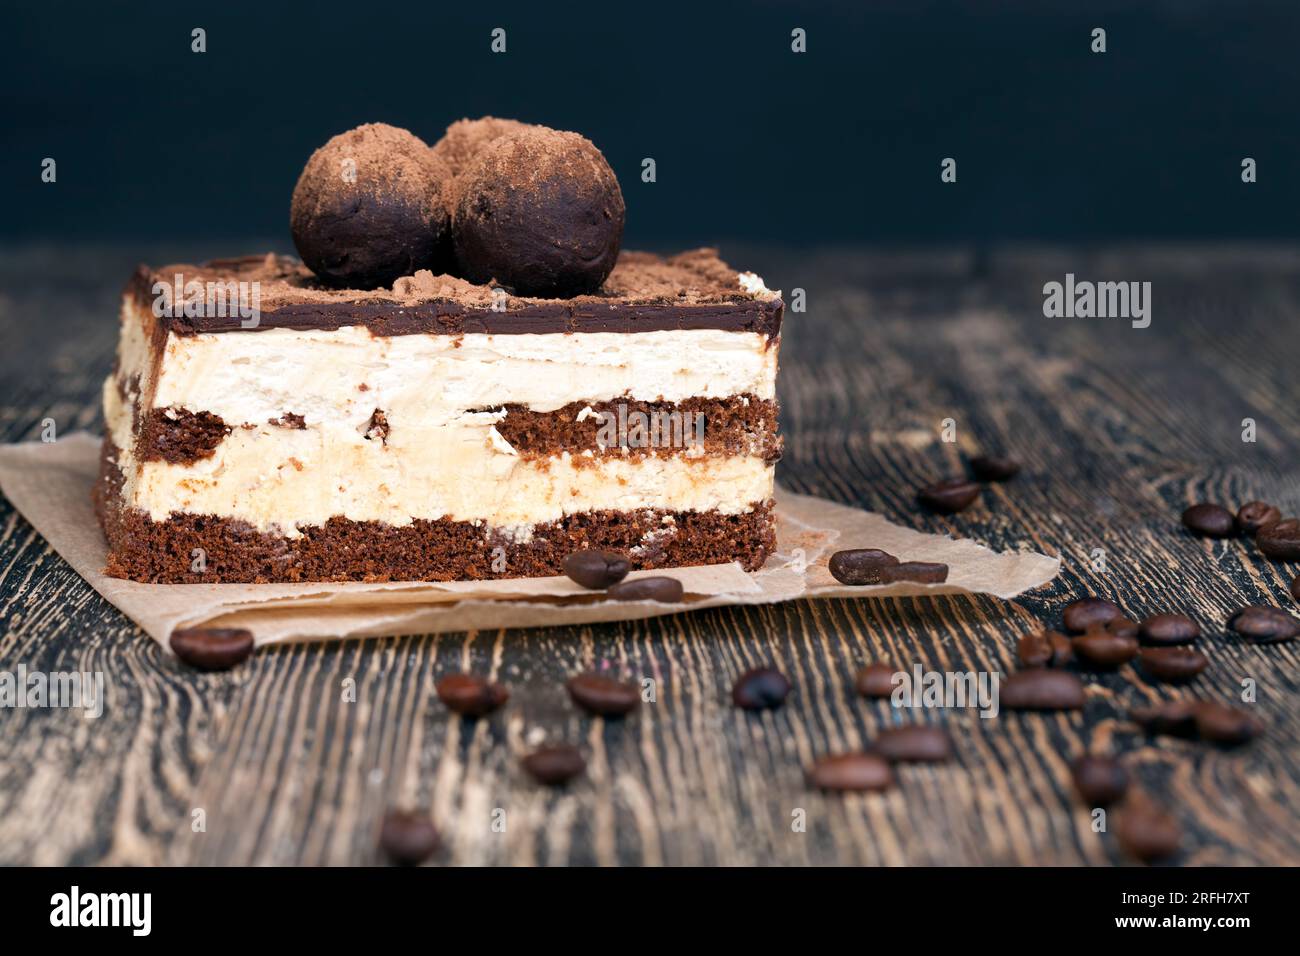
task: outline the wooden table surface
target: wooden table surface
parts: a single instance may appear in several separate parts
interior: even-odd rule
[[[780,382],[787,450],[777,475],[787,487],[876,510],[904,525],[1061,554],[1064,569],[1055,584],[1018,599],[841,600],[707,611],[631,624],[361,641],[266,650],[232,673],[205,676],[182,669],[89,587],[0,499],[0,669],[103,672],[109,704],[98,720],[70,710],[0,710],[0,863],[352,864],[377,862],[376,826],[389,805],[428,805],[448,840],[440,861],[455,864],[1102,864],[1124,862],[1113,835],[1095,832],[1068,784],[1067,763],[1087,747],[1122,755],[1144,789],[1169,806],[1186,831],[1182,863],[1300,864],[1299,646],[1249,646],[1222,634],[1226,614],[1247,602],[1295,607],[1285,588],[1298,567],[1267,562],[1243,541],[1207,542],[1182,532],[1179,511],[1200,498],[1235,504],[1258,496],[1300,513],[1300,248],[1029,249],[908,252],[723,248],[724,255],[786,290],[806,289],[808,311],[787,316]],[[1186,689],[1148,684],[1134,667],[1085,677],[1089,700],[1083,712],[979,718],[970,710],[900,712],[853,696],[852,674],[878,658],[939,671],[1013,671],[1015,640],[1088,592],[1114,598],[1135,617],[1169,609],[1202,621],[1211,668]],[[32,440],[50,417],[62,432],[98,427],[99,388],[114,349],[116,296],[135,260],[187,257],[188,248],[30,247],[0,249],[0,437]],[[952,764],[902,768],[898,787],[883,795],[828,797],[805,788],[802,768],[819,755],[864,746],[882,726],[914,720],[946,724],[957,745]],[[1244,679],[1254,680],[1267,735],[1238,751],[1143,737],[1123,717],[1128,705],[1182,696],[1236,699]],[[1144,330],[1118,319],[1043,317],[1042,284],[1065,277],[1151,281],[1153,323]],[[919,483],[960,472],[962,454],[1001,449],[1024,460],[1027,472],[952,519],[917,512],[912,496]],[[604,663],[659,680],[658,700],[624,723],[580,717],[561,688],[566,674]],[[513,688],[507,709],[475,724],[450,715],[432,693],[437,676],[458,669],[490,671]],[[589,753],[588,777],[557,793],[535,787],[518,768],[517,756],[541,738],[576,742]],[[756,715],[732,709],[728,689],[739,672],[770,661],[788,673],[796,688],[784,709]],[[248,252],[268,244],[241,243],[203,252]],[[939,440],[942,420],[955,421],[957,442]],[[355,679],[356,702],[343,701],[344,679]],[[1241,440],[1246,418],[1255,420],[1256,441]]]

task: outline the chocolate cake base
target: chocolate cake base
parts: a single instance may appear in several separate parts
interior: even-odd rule
[[[174,515],[158,523],[141,511],[122,507],[116,447],[105,439],[99,480],[94,490],[95,508],[110,548],[106,574],[145,583],[258,583],[328,581],[442,581],[544,576],[562,573],[562,561],[573,551],[591,547],[627,553],[635,570],[737,562],[750,571],[759,569],[776,545],[772,502],[759,502],[749,513],[730,515],[717,512],[595,511],[536,526],[529,540],[518,542],[474,524],[446,519],[416,520],[405,527],[333,517],[325,525],[299,529],[302,535],[292,539],[261,532],[245,523],[209,515]]]

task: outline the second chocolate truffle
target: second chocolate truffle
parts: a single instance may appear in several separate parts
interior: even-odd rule
[[[522,296],[568,297],[597,291],[617,261],[625,219],[625,207],[618,181],[602,154],[590,141],[578,134],[531,126],[502,136],[482,148],[456,181],[452,225],[455,252],[462,276],[476,282],[498,281]]]
[[[516,120],[486,116],[476,119],[460,119],[448,126],[443,136],[432,148],[433,154],[445,162],[453,176],[459,176],[488,144],[502,137],[531,127],[531,125]]]
[[[291,205],[291,229],[294,242],[304,262],[327,284],[365,289],[390,285],[394,280],[424,268],[443,273],[450,263],[448,195],[451,173],[425,143],[406,130],[382,124],[367,124],[333,137],[310,157],[294,190]]]

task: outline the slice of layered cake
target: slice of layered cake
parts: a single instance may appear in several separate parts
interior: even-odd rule
[[[508,295],[502,288],[420,270],[380,290],[329,287],[297,260],[272,256],[139,270],[124,294],[117,365],[103,390],[107,433],[96,505],[110,548],[108,573],[145,582],[265,582],[339,580],[454,580],[558,574],[566,554],[586,547],[625,552],[639,569],[737,561],[752,571],[774,548],[773,475],[779,452],[775,382],[783,302],[754,275],[732,271],[709,249],[665,259],[626,251],[596,293],[557,299]]]

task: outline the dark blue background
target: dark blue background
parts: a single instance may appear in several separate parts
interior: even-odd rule
[[[1300,3],[1204,2],[1057,4],[1039,2],[738,4],[401,4],[322,1],[293,10],[269,3],[10,4],[3,17],[2,237],[175,239],[263,236],[287,247],[289,193],[308,154],[334,133],[369,120],[405,126],[431,143],[454,118],[491,113],[582,131],[603,149],[624,183],[629,245],[678,246],[738,239],[816,244],[841,240],[906,243],[1032,239],[1299,237]],[[945,155],[958,158],[958,184],[940,184],[938,163]],[[1242,185],[1239,164],[1247,154],[1259,161],[1259,183]],[[40,183],[40,161],[48,155],[59,161],[57,185]],[[1109,53],[1088,52],[1094,25],[1108,30]],[[790,29],[808,29],[809,53],[790,53]],[[489,53],[489,31],[507,28],[508,53]],[[208,53],[190,53],[190,29],[208,29]],[[640,183],[640,160],[657,159],[658,183]]]

